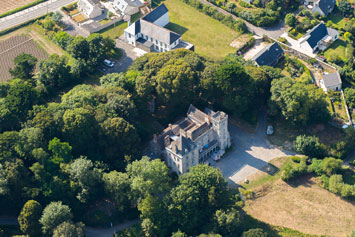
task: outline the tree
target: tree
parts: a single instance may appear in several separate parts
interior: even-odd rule
[[[138,200],[149,194],[154,195],[158,195],[164,193],[168,190],[169,184],[168,169],[162,161],[158,160],[150,160],[148,157],[144,156],[141,160],[133,162],[127,166],[126,171],[131,181],[131,187],[133,198],[133,200]]]
[[[68,33],[63,31],[58,31],[60,32],[57,32],[54,38],[54,40],[61,48],[66,49],[67,47],[70,43],[72,39],[72,38]]]
[[[15,66],[14,68],[9,70],[10,74],[11,74],[12,78],[16,78],[23,79],[23,80],[30,79],[32,78],[34,74],[34,70],[37,62],[37,58],[29,54],[22,53],[17,56],[16,56],[14,60]]]
[[[287,15],[286,13],[285,20],[285,24],[291,26],[289,27],[294,27],[297,23],[297,19],[293,13],[288,13]]]
[[[169,195],[169,200],[167,204],[169,208],[169,215],[173,224],[172,225],[175,229],[180,229],[188,234],[193,235],[201,233],[204,224],[207,223],[215,212],[226,205],[228,205],[229,199],[227,188],[227,184],[220,170],[214,168],[206,165],[198,165],[191,168],[191,170],[179,177],[179,185],[172,190]]]
[[[243,232],[242,237],[268,237],[268,235],[263,229],[259,228],[254,228],[256,229],[250,229],[247,231]]]
[[[251,104],[254,100],[254,93],[255,88],[254,82],[251,77],[247,74],[241,64],[237,63],[224,63],[216,70],[215,77],[215,85],[220,89],[220,93],[215,96],[220,98],[220,104],[222,104],[225,110],[230,111],[236,114],[240,115],[248,109]]]
[[[74,224],[69,222],[63,222],[62,224],[58,225],[55,229],[53,233],[53,237],[83,237],[85,236],[84,229],[84,225],[81,223]]]
[[[28,110],[32,109],[33,105],[39,102],[40,97],[38,92],[33,86],[28,83],[21,80],[16,80],[11,85],[4,102],[5,102],[6,106],[11,113],[15,120],[14,123],[22,121],[26,119]]]
[[[125,120],[125,119],[117,117],[119,118],[109,118],[101,124],[101,138],[100,143],[103,148],[107,158],[109,162],[117,167],[123,168],[124,164],[122,159],[124,155],[130,155],[137,156],[138,152],[136,145],[139,144],[140,140],[135,127]]]
[[[351,13],[351,5],[348,1],[342,0],[343,1],[339,1],[337,6],[340,11],[341,11],[343,15],[346,15]]]
[[[345,32],[344,35],[345,40],[349,42],[350,43],[352,39],[352,34],[349,32]]]
[[[105,173],[103,176],[103,180],[105,188],[105,193],[106,191],[107,195],[113,199],[118,210],[122,212],[128,208],[130,207],[130,202],[129,198],[131,191],[130,187],[131,183],[129,177],[126,173],[123,173],[115,171],[111,171],[110,173]]]
[[[284,77],[271,82],[271,101],[278,109],[284,117],[288,121],[295,125],[304,125],[321,122],[326,122],[330,119],[330,115],[328,109],[328,102],[326,101],[326,97],[321,89],[317,88],[312,84],[305,84],[301,82],[297,82],[289,78]]]
[[[68,53],[73,57],[76,59],[81,59],[85,61],[86,61],[89,59],[90,51],[89,45],[87,41],[84,37],[80,36],[76,36],[70,43],[67,48]]]
[[[55,54],[54,54],[50,56],[48,60],[44,60],[40,61],[39,66],[39,77],[38,77],[40,81],[48,90],[52,90],[56,91],[70,84],[71,75],[70,74],[70,68],[67,63],[68,59],[64,56],[59,56]]]
[[[51,159],[53,162],[58,164],[63,162],[68,163],[72,158],[72,153],[71,155],[72,147],[66,142],[61,142],[60,139],[59,139],[55,137],[50,141],[48,146],[48,150],[52,152],[52,157]]]
[[[52,18],[53,21],[58,24],[60,23],[62,18],[63,18],[62,14],[58,11],[57,11],[53,13]]]
[[[355,89],[348,87],[350,88],[345,88],[344,93],[347,104],[349,107],[350,108],[355,108]]]
[[[189,237],[187,235],[179,230],[177,232],[173,233],[171,237]]]
[[[297,152],[299,152],[312,158],[316,157],[317,158],[323,158],[326,154],[325,146],[319,142],[319,138],[315,136],[311,136],[301,135],[296,138],[294,144]]]
[[[71,221],[73,217],[70,209],[68,205],[63,205],[60,201],[58,202],[52,202],[46,206],[40,219],[40,223],[42,224],[42,232],[47,236],[51,236],[56,227],[60,225],[62,223],[67,221]]]
[[[93,116],[89,110],[82,108],[76,108],[72,109],[67,109],[63,116],[63,131],[66,138],[73,147],[73,152],[77,154],[87,154],[94,149],[94,146],[88,147],[87,148],[87,144],[93,144],[97,126],[96,122]]]
[[[80,191],[77,195],[77,197],[82,203],[86,203],[93,198],[98,195],[98,192],[100,189],[102,177],[101,171],[95,167],[91,160],[82,157],[75,160],[70,166],[68,171],[71,179],[73,182],[72,186],[76,184],[80,187]]]
[[[236,4],[233,2],[228,2],[226,6],[226,8],[230,11],[228,12],[232,12],[236,7]]]
[[[30,236],[36,236],[40,235],[41,231],[41,227],[39,221],[41,217],[42,213],[42,208],[41,204],[34,200],[30,200],[28,201],[27,201],[22,209],[18,218],[19,225],[22,232]]]
[[[330,176],[340,170],[341,167],[343,162],[341,161],[343,160],[333,158],[331,157],[327,157],[329,158],[325,158],[322,163],[322,171],[328,175],[329,176]]]
[[[215,214],[214,219],[216,223],[216,231],[224,236],[228,235],[232,235],[237,229],[240,224],[240,216],[239,212],[235,209],[234,210],[233,208],[226,211],[218,209]]]

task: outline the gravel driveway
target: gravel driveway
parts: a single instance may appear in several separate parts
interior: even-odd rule
[[[218,162],[213,165],[218,168],[219,168],[231,184],[236,184],[244,180],[257,172],[267,165],[270,160],[278,157],[296,154],[292,152],[283,151],[270,145],[266,138],[266,117],[264,113],[260,112],[259,117],[259,124],[256,133],[248,133],[233,125],[229,124],[229,128],[230,134],[233,139],[232,144],[233,149],[228,153]]]

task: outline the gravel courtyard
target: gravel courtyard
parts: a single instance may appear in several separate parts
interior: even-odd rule
[[[281,150],[270,145],[269,144],[266,138],[266,116],[260,112],[258,127],[256,133],[248,133],[233,125],[229,124],[229,130],[230,134],[233,139],[232,144],[233,149],[228,153],[218,162],[213,165],[218,168],[219,168],[231,184],[236,184],[244,180],[248,177],[254,174],[263,168],[271,160],[278,157],[290,155],[295,155],[295,153]]]

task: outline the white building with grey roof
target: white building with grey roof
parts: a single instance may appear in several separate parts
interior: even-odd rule
[[[184,48],[193,50],[194,46],[191,44],[182,40],[181,35],[169,30],[165,27],[169,22],[169,13],[167,8],[163,3],[161,5],[145,16],[127,27],[124,31],[124,37],[125,41],[134,46],[143,50],[147,52],[166,52],[176,48]]]
[[[99,16],[102,15],[102,10],[100,6],[100,4],[98,0],[79,0],[78,3],[78,10],[84,14],[87,18],[94,18]]]
[[[182,174],[188,172],[191,167],[204,162],[209,158],[217,158],[223,155],[226,149],[230,147],[231,143],[228,128],[228,115],[222,111],[215,112],[207,108],[203,112],[192,105],[190,105],[185,118],[174,124],[170,124],[159,136],[155,135],[153,140],[151,143],[151,152],[156,156],[164,158],[165,162],[172,170],[178,174]]]
[[[128,15],[130,16],[134,14],[139,12],[140,10],[144,5],[144,3],[139,0],[114,0],[113,4],[113,8],[121,15]]]
[[[322,79],[320,81],[320,86],[326,94],[329,90],[335,91],[338,91],[342,89],[342,82],[341,77],[338,71],[337,71],[334,73],[324,74]]]

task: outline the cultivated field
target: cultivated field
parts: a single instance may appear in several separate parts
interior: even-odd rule
[[[251,182],[247,187],[254,191],[257,194],[255,200],[247,200],[245,210],[254,217],[264,222],[274,225],[283,226],[300,231],[304,233],[331,236],[337,237],[348,236],[355,227],[355,207],[354,203],[348,202],[319,186],[319,179],[309,176],[300,179],[299,182],[291,186],[280,179],[280,171],[273,176],[260,172]],[[282,158],[272,162],[276,166],[280,168],[287,158]]]
[[[0,0],[0,14],[4,13],[17,8],[30,3],[36,1],[34,0]]]
[[[0,63],[1,61],[0,68],[0,82],[8,81],[11,77],[8,69],[13,68],[14,64],[13,60],[18,54],[25,53],[30,54],[34,56],[39,60],[46,59],[48,56],[46,52],[43,49],[39,48],[35,41],[31,38],[27,36],[22,35],[18,35],[12,37],[5,40],[0,41]]]

